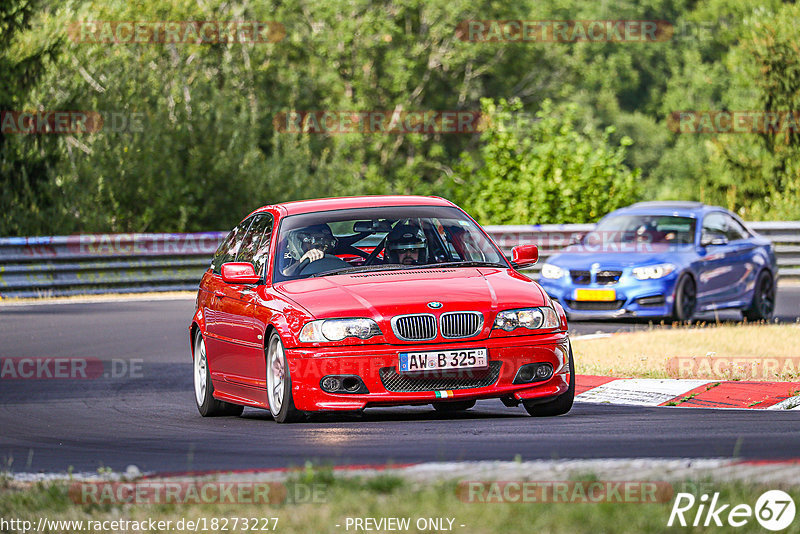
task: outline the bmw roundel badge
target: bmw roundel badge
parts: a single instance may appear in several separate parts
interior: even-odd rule
[[[441,302],[433,301],[427,303],[427,306],[432,309],[439,309],[443,307],[443,305]]]

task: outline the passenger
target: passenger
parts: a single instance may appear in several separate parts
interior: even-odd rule
[[[427,242],[423,232],[417,227],[410,225],[398,225],[387,235],[386,242],[386,263],[391,264],[395,263],[405,265],[419,265],[427,263]]]

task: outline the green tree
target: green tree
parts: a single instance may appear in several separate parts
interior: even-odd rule
[[[744,5],[733,0],[717,0],[700,6],[698,12],[716,11],[722,20],[735,21],[728,30],[714,33],[715,46],[695,47],[684,49],[681,65],[673,75],[662,105],[664,116],[674,111],[719,110],[768,112],[795,111],[800,108],[800,64],[798,52],[800,30],[794,23],[800,11],[796,5],[768,1],[760,6]],[[800,145],[797,130],[790,132],[676,134],[671,147],[665,151],[649,180],[658,196],[692,198],[724,206],[749,219],[800,219]],[[707,54],[707,50],[717,50],[716,54]]]
[[[54,140],[45,135],[5,134],[0,130],[0,235],[24,233],[47,233],[57,227],[59,221],[53,219],[54,207],[59,200],[48,179],[51,168],[57,160]],[[41,3],[34,0],[3,0],[0,4],[0,89],[0,112],[29,111],[27,94],[39,82],[62,43],[62,38],[45,35],[35,35],[31,28],[33,19],[42,7]]]
[[[637,183],[639,170],[631,170],[624,164],[625,148],[633,141],[624,137],[617,146],[610,143],[611,127],[601,134],[588,128],[580,132],[574,128],[577,106],[571,104],[557,107],[546,99],[531,121],[522,111],[522,102],[501,100],[496,104],[490,99],[483,99],[483,111],[487,114],[488,127],[483,136],[479,160],[466,154],[454,182],[454,192],[463,187],[464,194],[458,200],[483,223],[504,224],[538,224],[594,221],[609,211],[627,205],[639,198]]]
[[[780,217],[800,219],[800,118],[797,114],[800,109],[800,29],[796,22],[800,17],[800,5],[784,4],[774,11],[755,14],[745,21],[746,37],[729,53],[728,60],[730,66],[735,68],[736,79],[744,79],[743,83],[752,83],[756,90],[758,109],[768,113],[790,112],[794,114],[793,127],[778,130],[735,136],[721,136],[716,140],[714,156],[735,182],[727,189],[730,202],[756,216],[770,215]]]

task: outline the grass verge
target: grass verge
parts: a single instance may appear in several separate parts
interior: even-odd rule
[[[616,334],[605,338],[573,339],[573,346],[578,374],[644,378],[702,378],[724,380],[800,381],[800,325],[756,324],[749,325],[737,324],[733,325],[702,325],[669,329],[656,327],[647,331]]]
[[[432,532],[446,530],[472,534],[541,532],[570,534],[607,532],[639,534],[668,531],[667,524],[677,492],[699,487],[706,493],[720,492],[718,503],[745,504],[754,507],[758,498],[764,491],[777,488],[749,484],[701,481],[673,484],[674,492],[660,503],[613,502],[587,503],[564,502],[468,503],[454,481],[418,484],[390,474],[364,479],[335,477],[331,471],[319,471],[288,482],[302,484],[316,483],[323,486],[322,498],[312,503],[265,504],[141,505],[76,504],[70,497],[68,482],[55,482],[21,485],[6,481],[0,491],[0,517],[7,519],[14,518],[31,521],[35,526],[43,516],[49,520],[84,521],[80,529],[74,525],[60,528],[57,532],[83,532],[96,531],[88,521],[147,521],[151,518],[158,521],[204,521],[209,531],[222,531],[224,517],[229,531],[242,531],[241,525],[232,529],[232,518],[271,518],[266,527],[255,529],[291,533],[333,533],[366,531],[347,527],[347,518],[408,518],[410,525],[406,532]],[[449,529],[418,528],[419,518],[443,519]],[[680,532],[729,532],[731,527],[724,523],[723,527],[683,527]],[[764,531],[752,516],[747,524],[735,530],[744,533]],[[796,502],[800,502],[800,488],[785,488]],[[686,516],[690,525],[697,510],[696,505]],[[579,479],[590,482],[597,479],[587,476]],[[701,491],[694,491],[698,504]],[[388,532],[388,529],[376,529],[371,532]],[[217,527],[211,528],[215,518]]]

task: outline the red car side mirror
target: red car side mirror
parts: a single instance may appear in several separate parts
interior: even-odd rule
[[[515,267],[520,268],[526,267],[535,264],[538,260],[538,247],[535,245],[522,245],[512,248],[512,263]]]
[[[257,275],[252,264],[245,262],[230,262],[222,265],[221,268],[221,275],[224,282],[234,284],[257,284],[260,280],[260,276]]]

